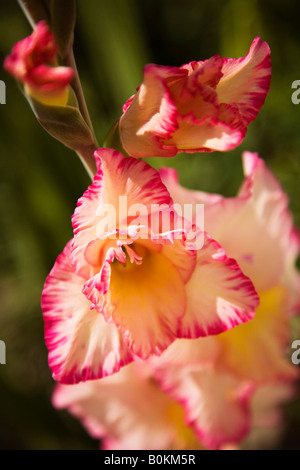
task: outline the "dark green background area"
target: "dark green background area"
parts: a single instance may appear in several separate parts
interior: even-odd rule
[[[217,53],[225,57],[238,57],[246,54],[254,38],[258,36],[269,43],[272,53],[273,74],[270,92],[258,117],[249,127],[245,140],[236,150],[224,153],[181,155],[171,160],[151,159],[150,164],[175,166],[179,170],[181,183],[187,187],[234,196],[242,180],[241,155],[243,150],[257,151],[278,177],[289,197],[296,224],[300,228],[300,107],[291,103],[292,81],[300,79],[300,40],[299,23],[300,5],[298,1],[194,0],[79,0],[75,42],[75,55],[91,116],[100,144],[113,123],[121,114],[122,106],[141,82],[143,65],[150,62],[178,66],[192,60],[204,60]],[[54,410],[50,404],[54,384],[47,362],[47,352],[44,344],[40,297],[44,281],[56,258],[72,235],[71,218],[77,200],[89,184],[89,178],[76,155],[52,138],[41,128],[15,82],[1,67],[0,78],[6,82],[6,104],[0,106],[0,340],[5,341],[7,349],[7,365],[0,365],[0,449],[97,449],[98,443],[89,438],[79,423],[66,412]],[[1,64],[15,42],[30,34],[31,29],[16,1],[0,0],[0,56]],[[284,433],[276,449],[300,449],[300,401],[297,397],[286,409],[286,424]],[[296,327],[300,333],[299,324],[296,320]]]

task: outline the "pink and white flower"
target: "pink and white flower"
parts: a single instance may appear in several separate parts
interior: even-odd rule
[[[196,431],[202,442],[209,448],[221,448],[228,445],[242,445],[248,434],[261,435],[268,429],[280,425],[280,399],[284,402],[289,399],[299,372],[292,364],[286,353],[291,340],[290,316],[300,310],[300,275],[296,268],[296,260],[300,250],[300,244],[288,206],[288,200],[279,183],[257,154],[245,152],[243,158],[246,178],[237,197],[227,199],[217,195],[188,190],[179,185],[176,173],[173,169],[162,169],[160,173],[174,200],[183,205],[187,200],[205,203],[205,218],[206,226],[217,240],[226,247],[231,256],[236,258],[246,274],[252,279],[260,297],[260,304],[252,321],[217,336],[192,340],[178,339],[158,358],[151,358],[150,362],[156,379],[164,391],[183,406],[186,418]],[[267,400],[266,390],[273,390],[274,401]]]
[[[178,339],[158,358],[152,358],[148,361],[152,368],[153,375],[163,391],[172,399],[182,406],[186,422],[195,432],[199,441],[208,449],[218,450],[229,444],[239,444],[249,433],[252,425],[251,408],[252,397],[256,387],[254,382],[246,379],[242,380],[229,370],[218,367],[218,360],[222,351],[216,337],[210,337],[192,340],[188,339]]]
[[[297,257],[300,251],[300,238],[294,226],[293,219],[288,207],[288,199],[280,184],[256,153],[244,152],[243,157],[245,180],[236,198],[227,198],[217,195],[188,190],[179,185],[176,173],[173,169],[161,169],[161,176],[176,203],[183,203],[188,198],[194,202],[205,203],[205,219],[206,229],[224,248],[231,258],[236,259],[243,272],[251,279],[260,297],[260,304],[252,321],[233,330],[219,335],[216,339],[222,351],[217,361],[219,367],[229,370],[242,379],[250,379],[259,385],[278,380],[293,381],[298,377],[298,372],[285,353],[291,339],[290,316],[300,311],[300,276],[296,266]]]
[[[227,256],[218,243],[205,233],[203,247],[199,250],[188,250],[185,244],[185,234],[177,230],[178,216],[168,232],[153,229],[150,217],[158,207],[163,207],[162,215],[173,213],[173,202],[157,171],[144,162],[123,155],[110,149],[100,149],[95,154],[98,171],[92,184],[79,200],[73,218],[74,237],[63,254],[59,257],[46,281],[42,297],[42,306],[44,314],[46,343],[49,350],[49,363],[56,380],[66,383],[74,383],[111,374],[134,356],[146,359],[153,355],[159,355],[177,338],[195,338],[220,333],[251,319],[258,304],[258,298],[251,282],[241,271],[236,262]],[[129,210],[134,207],[147,209],[148,216],[137,217]],[[127,203],[126,208],[120,203],[120,197],[126,197]],[[107,208],[113,208],[112,212],[105,213]],[[78,293],[79,298],[75,300],[74,292]]]
[[[56,263],[48,277],[42,296],[45,327],[45,333],[46,343],[49,348],[49,363],[53,371],[54,378],[64,377],[64,382],[77,382],[81,380],[92,379],[112,374],[122,366],[132,361],[132,355],[124,343],[123,337],[115,325],[107,323],[97,311],[91,308],[91,304],[82,292],[86,280],[75,272],[70,262],[71,242],[69,242],[62,253],[57,259]]]
[[[180,152],[205,152],[230,150],[237,146],[245,136],[247,127],[256,117],[264,102],[270,86],[271,72],[270,50],[267,43],[255,38],[247,55],[239,59],[223,58],[217,55],[205,61],[194,62],[178,67],[161,66],[150,64],[145,67],[143,81],[135,95],[130,98],[123,108],[123,114],[119,121],[119,130],[122,145],[128,155],[137,158],[157,156],[162,157],[171,157]]]
[[[41,21],[36,26],[32,34],[28,37],[18,42],[13,48],[11,53],[5,60],[4,65],[5,69],[25,86],[25,91],[34,99],[48,105],[62,105],[66,104],[68,97],[68,88],[73,78],[73,70],[69,67],[59,66],[58,62],[57,49],[54,36],[47,25],[46,21]]]
[[[174,201],[182,204],[188,201],[205,203],[206,223],[219,239],[226,233],[222,241],[243,266],[245,272],[251,274],[254,284],[260,293],[260,305],[256,310],[256,315],[251,321],[217,335],[198,337],[199,327],[194,325],[189,316],[189,308],[181,321],[178,337],[158,355],[153,354],[143,360],[133,356],[134,361],[112,376],[92,382],[70,386],[59,385],[54,394],[54,405],[59,408],[66,408],[80,420],[94,438],[101,439],[105,449],[206,449],[241,448],[254,442],[256,447],[263,445],[259,439],[267,434],[270,428],[277,428],[281,423],[280,405],[290,399],[298,371],[284,355],[290,334],[289,318],[299,308],[299,274],[294,265],[299,248],[291,214],[288,209],[288,201],[278,182],[256,154],[245,153],[243,157],[246,179],[237,197],[228,199],[182,188],[179,184],[173,169],[162,169],[160,174]],[[186,284],[188,302],[194,305],[198,302],[198,312],[210,311],[213,300],[209,295],[214,279],[220,289],[223,282],[206,257],[216,242],[208,238],[208,246],[197,253],[199,272],[191,276],[196,282]],[[261,274],[261,256],[265,256],[265,278]],[[271,262],[279,268],[276,274],[268,269]],[[244,235],[243,241],[239,237],[239,226]],[[237,287],[237,294],[243,289],[241,285]],[[264,250],[259,247],[259,241],[263,242]],[[274,254],[281,259],[273,260]]]
[[[204,449],[203,445],[198,439],[193,429],[186,424],[182,407],[169,396],[165,394],[153,378],[147,364],[136,361],[112,376],[98,380],[72,385],[58,385],[55,389],[52,402],[57,409],[66,409],[79,420],[93,438],[101,441],[101,450],[123,450]]]
[[[240,381],[235,377],[220,371],[216,373],[211,356],[210,361],[205,351],[206,339],[202,339],[202,345],[200,340],[177,340],[183,347],[185,360],[177,355],[177,370],[171,366],[170,372],[165,361],[164,382],[160,383],[159,375],[153,374],[153,369],[148,361],[135,361],[112,376],[93,381],[72,385],[57,385],[53,395],[53,405],[59,409],[66,409],[82,423],[91,437],[101,440],[101,448],[105,450],[144,450],[175,449],[179,450],[190,449],[196,450],[212,449],[217,450],[229,445],[238,444],[248,435],[252,425],[252,400],[254,389],[250,383]],[[197,343],[206,357],[201,365],[185,363],[189,348],[192,353],[191,343]],[[157,364],[162,363],[158,357]]]
[[[283,422],[282,405],[295,396],[295,389],[291,383],[276,382],[263,386],[258,386],[252,381],[242,380],[230,373],[215,367],[214,362],[217,353],[218,345],[212,338],[202,338],[197,340],[177,340],[163,355],[164,357],[155,359],[155,368],[152,361],[142,361],[136,360],[115,374],[101,379],[73,385],[58,384],[55,388],[52,401],[55,408],[67,410],[80,421],[92,438],[100,441],[100,449],[107,450],[211,450],[247,448],[258,449],[270,446],[274,438],[273,430],[277,435]]]
[[[242,380],[230,372],[220,369],[216,365],[216,358],[221,352],[220,344],[211,337],[194,340],[177,340],[160,357],[145,361],[136,360],[115,374],[98,380],[72,385],[57,384],[53,396],[53,405],[58,409],[66,409],[81,422],[91,437],[101,441],[100,448],[106,450],[208,450],[248,448],[258,449],[271,444],[274,438],[273,430],[277,435],[283,422],[282,405],[294,397],[295,391],[293,384],[279,381],[260,386],[249,380]]]

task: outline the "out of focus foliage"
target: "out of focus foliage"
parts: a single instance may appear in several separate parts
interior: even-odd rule
[[[228,196],[236,193],[242,179],[241,150],[257,151],[273,170],[289,195],[296,225],[300,226],[300,107],[291,102],[291,83],[300,78],[299,2],[288,0],[284,2],[245,0],[142,0],[79,0],[75,42],[75,55],[90,112],[100,144],[113,123],[120,116],[123,104],[134,92],[141,81],[143,65],[149,62],[178,66],[192,60],[203,60],[217,53],[225,57],[245,56],[255,35],[269,42],[272,53],[273,73],[270,93],[256,121],[249,126],[248,134],[242,145],[232,152],[195,155],[181,155],[171,160],[151,159],[151,165],[173,165],[179,170],[181,184],[206,191],[219,192]],[[51,405],[51,396],[54,385],[47,363],[47,353],[44,343],[40,299],[43,283],[56,258],[72,235],[70,219],[77,201],[89,183],[89,178],[76,155],[51,138],[37,123],[31,110],[14,81],[0,68],[0,78],[6,82],[6,105],[0,105],[0,257],[1,268],[0,289],[0,339],[6,342],[7,365],[0,365],[0,449],[96,449],[98,443],[89,438],[78,422],[65,413],[54,410]],[[1,63],[16,41],[30,34],[31,28],[16,1],[0,0],[0,57]],[[277,449],[300,449],[300,401],[297,397],[286,409],[287,420],[282,439],[275,444]],[[295,320],[295,335],[300,337],[299,321]]]

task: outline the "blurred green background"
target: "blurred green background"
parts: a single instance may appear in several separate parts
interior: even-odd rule
[[[271,47],[273,70],[270,94],[256,121],[251,124],[243,144],[236,150],[225,153],[180,156],[162,163],[179,168],[181,183],[189,187],[234,196],[241,182],[242,174],[240,157],[242,150],[258,151],[280,180],[289,197],[296,224],[300,228],[300,107],[291,103],[292,81],[300,79],[300,40],[299,23],[300,5],[298,1],[195,0],[79,0],[75,42],[75,55],[90,112],[100,144],[113,123],[120,116],[123,103],[132,95],[141,81],[143,65],[149,62],[178,66],[192,60],[203,60],[217,53],[225,57],[238,57],[246,54],[255,35],[267,41]],[[76,155],[52,138],[41,128],[13,79],[1,67],[0,78],[6,82],[6,105],[0,105],[0,270],[0,339],[6,342],[7,365],[0,365],[0,449],[97,449],[98,443],[89,438],[79,423],[66,412],[54,410],[51,405],[51,396],[54,385],[47,363],[47,352],[44,344],[40,297],[44,281],[56,258],[72,235],[70,220],[77,200],[89,184],[89,178]],[[31,29],[16,1],[0,0],[0,54],[1,64],[15,42],[30,34]],[[300,449],[300,401],[297,397],[285,410],[287,418],[283,437],[277,445],[277,449]],[[152,160],[153,165],[158,166],[163,162]]]

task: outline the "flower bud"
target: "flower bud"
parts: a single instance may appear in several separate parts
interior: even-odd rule
[[[67,104],[69,93],[68,89],[74,75],[73,71],[70,67],[58,66],[57,48],[53,34],[49,29],[45,21],[41,21],[36,26],[32,34],[28,37],[18,42],[13,48],[12,53],[5,59],[4,66],[6,70],[24,85],[24,90],[28,96],[37,101],[46,105],[63,106]]]

